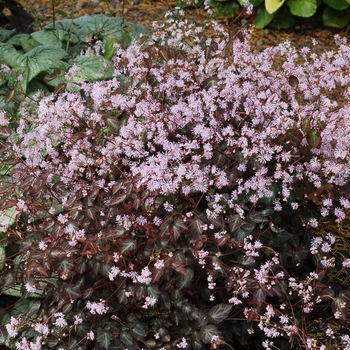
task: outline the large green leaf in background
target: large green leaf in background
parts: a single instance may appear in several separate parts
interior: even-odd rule
[[[123,18],[109,18],[103,15],[98,15],[93,17],[89,17],[85,24],[77,33],[78,38],[83,42],[87,41],[86,40],[87,36],[96,35],[100,40],[104,41],[113,36],[119,40],[121,39],[124,31],[123,26],[124,21]]]
[[[269,14],[273,14],[274,13],[284,4],[285,0],[265,0],[265,6],[266,10]]]
[[[273,19],[275,15],[276,14],[271,14],[262,6],[260,6],[257,10],[257,15],[253,22],[256,27],[259,28],[263,28],[269,24]]]
[[[328,6],[324,9],[322,16],[323,22],[325,26],[338,29],[346,27],[350,22],[350,8],[340,11],[333,9]]]
[[[315,13],[317,9],[317,0],[288,0],[287,3],[290,9],[290,12],[294,15],[300,17],[308,18],[315,14]]]
[[[323,0],[324,4],[325,3],[332,8],[336,10],[342,10],[346,9],[350,6],[348,2],[344,0]]]
[[[274,15],[274,17],[271,23],[271,26],[275,28],[288,28],[294,26],[296,17],[292,15],[290,11],[289,10],[288,6],[284,6],[278,10]]]

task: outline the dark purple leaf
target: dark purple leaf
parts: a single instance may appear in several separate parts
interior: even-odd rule
[[[12,133],[12,132],[11,128],[10,128],[6,126],[1,126],[0,129],[0,139],[5,139],[9,137]]]
[[[297,77],[293,75],[291,75],[290,77],[289,75],[288,81],[289,85],[294,89],[296,89],[298,87],[299,83],[299,81]]]
[[[220,323],[226,319],[232,310],[233,306],[232,304],[226,304],[222,303],[222,304],[215,305],[215,306],[211,308],[208,315],[209,315],[209,321],[214,324],[216,325]]]
[[[214,325],[210,325],[212,324],[208,325],[207,325],[201,328],[199,335],[202,342],[206,344],[210,344],[212,342],[212,338],[215,336],[219,336],[220,339],[224,338],[223,337],[221,331]]]
[[[253,294],[253,299],[256,304],[258,308],[259,310],[265,301],[266,299],[266,291],[262,289],[258,288]]]
[[[291,143],[294,145],[299,146],[303,139],[303,135],[299,129],[288,129],[286,133],[286,141]]]
[[[233,234],[235,232],[243,225],[243,221],[242,218],[238,215],[233,215],[228,218],[228,222],[230,230]]]

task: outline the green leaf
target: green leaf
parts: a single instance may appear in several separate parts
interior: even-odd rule
[[[5,326],[3,327],[1,327],[0,330],[0,344],[3,345],[6,341],[8,334],[7,330],[6,330]]]
[[[6,258],[6,254],[5,247],[1,246],[0,247],[0,269],[1,271],[4,267],[4,263]]]
[[[242,218],[238,215],[232,215],[228,218],[228,222],[230,230],[233,233],[237,231],[243,224],[243,222]]]
[[[130,239],[127,239],[123,241],[121,245],[121,254],[124,254],[125,252],[135,250],[137,248],[137,244],[134,240]]]
[[[105,49],[105,53],[104,58],[108,60],[110,60],[113,56],[116,50],[115,44],[116,46],[117,41],[115,38],[111,37],[112,38],[107,39],[104,49]]]
[[[124,19],[119,17],[117,18],[110,18],[106,16],[102,15],[97,15],[83,20],[85,20],[84,26],[81,26],[77,33],[78,38],[85,43],[87,37],[96,35],[104,42],[111,37],[115,37],[119,41],[121,40],[124,32],[123,25]]]
[[[147,335],[147,326],[144,324],[140,322],[138,322],[132,326],[131,329],[132,334],[138,339],[142,339],[146,337]]]
[[[261,223],[266,222],[268,221],[268,217],[267,219],[266,216],[259,212],[250,212],[248,216],[249,220],[250,220],[255,223]]]
[[[259,28],[263,28],[267,26],[273,19],[274,18],[274,14],[269,14],[266,9],[262,6],[260,6],[257,10],[257,15],[253,22],[256,27]]]
[[[301,128],[304,133],[308,133],[310,130],[310,125],[311,123],[310,118],[305,118],[307,119],[304,119],[301,125]]]
[[[240,9],[240,7],[237,1],[228,1],[222,2],[213,0],[209,0],[208,5],[215,9],[215,16],[227,16],[232,17],[236,15],[236,14]]]
[[[188,275],[178,275],[177,279],[176,277],[177,283],[176,285],[179,290],[180,290],[189,286],[194,276],[194,272],[193,269],[189,268],[186,268],[187,274]],[[163,273],[163,270],[162,271]]]
[[[154,298],[158,300],[159,294],[160,296],[160,291],[158,287],[158,285],[154,284],[150,285],[148,285],[147,288],[147,295]]]
[[[315,13],[317,9],[317,0],[287,0],[287,5],[289,6],[290,10],[293,15],[306,18],[310,17],[315,14]]]
[[[56,12],[55,13],[67,18],[68,16],[68,15],[65,11],[58,9],[54,11]]]
[[[171,231],[175,240],[179,239],[182,233],[188,229],[187,226],[183,220],[182,217],[178,216],[174,221],[173,225],[172,226]]]
[[[223,337],[221,331],[214,325],[205,325],[207,326],[202,327],[199,333],[200,339],[200,340],[206,344],[210,344],[212,341],[212,337],[214,336],[218,336],[222,339]]]
[[[36,319],[35,315],[36,316],[41,306],[41,301],[39,300],[35,300],[31,301],[26,312],[26,315],[33,318],[34,319]]]
[[[210,322],[215,324],[216,325],[217,325],[226,319],[232,310],[233,306],[232,304],[225,304],[224,303],[216,305],[210,309],[209,314],[209,318]]]
[[[16,29],[8,30],[4,28],[0,27],[0,42],[5,42],[17,33],[17,31]]]
[[[21,39],[20,40],[20,44],[25,52],[29,52],[30,51],[36,47],[41,45],[40,43],[30,36],[26,37],[25,37]]]
[[[29,37],[29,34],[18,34],[12,37],[8,40],[7,39],[6,44],[17,46],[21,46],[21,40]]]
[[[122,236],[126,231],[126,229],[122,226],[119,225],[115,226],[113,230],[114,232],[113,236],[115,237],[113,238],[117,238]]]
[[[109,349],[109,345],[110,347],[112,337],[111,336],[111,332],[108,330],[102,330],[98,332],[97,339],[97,343],[104,349]]]
[[[34,79],[30,81],[27,87],[27,95],[30,96],[31,96],[39,91],[45,92],[44,93],[45,95],[49,95],[50,93],[50,92],[46,85],[43,84],[35,79]]]
[[[151,32],[141,25],[137,23],[133,22],[124,22],[124,29],[129,36],[134,40],[138,40],[140,38],[140,34],[147,35],[145,36],[151,37]],[[204,0],[200,0],[202,1]]]
[[[73,61],[81,70],[76,74],[75,78],[78,82],[81,77],[85,81],[107,80],[113,78],[114,70],[113,65],[110,61],[103,58],[99,56],[78,56]]]
[[[127,346],[132,346],[134,342],[133,343],[133,339],[130,333],[128,332],[122,332],[120,335],[120,339],[124,345],[125,344]]]
[[[289,6],[282,6],[275,14],[275,15],[271,23],[272,26],[276,28],[288,28],[294,26],[295,22],[295,16],[292,15],[288,7]]]
[[[349,7],[349,3],[347,1],[343,0],[323,0],[324,4],[325,3],[332,8],[336,10],[343,10],[348,8]]]
[[[76,34],[79,29],[79,28],[84,24],[80,23],[79,18],[73,20],[71,19],[67,19],[59,20],[55,22],[55,25],[52,24],[54,23],[50,23],[43,28],[44,30],[51,29],[60,30],[66,33],[67,35],[67,39],[70,43],[75,44],[79,43],[79,39]]]
[[[333,9],[328,6],[326,6],[323,12],[322,16],[323,24],[328,27],[340,29],[346,27],[350,22],[350,8],[348,8],[342,11],[340,11]]]
[[[265,0],[265,6],[266,10],[269,14],[273,14],[274,13],[284,4],[285,0]]]
[[[46,46],[50,46],[58,48],[62,48],[62,41],[66,38],[68,34],[65,30],[53,29],[43,29],[43,30],[35,32],[30,35],[31,37],[42,45]]]
[[[0,228],[0,232],[5,232],[7,231],[3,228],[4,226],[11,227],[14,223],[15,225],[17,215],[21,213],[18,211],[16,206],[14,206],[12,207],[4,210],[3,216],[2,214],[0,217],[0,222],[1,226]]]
[[[319,148],[321,145],[322,140],[320,132],[316,130],[312,130],[307,134],[306,139],[307,141],[310,146],[310,147],[315,148]]]
[[[42,70],[55,69],[59,69],[59,67],[57,67],[56,62],[66,57],[67,56],[67,52],[61,48],[46,46],[39,46],[24,55],[24,57],[29,57],[36,61],[42,66]]]

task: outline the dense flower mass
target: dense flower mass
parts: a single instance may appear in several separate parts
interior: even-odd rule
[[[344,39],[336,37],[340,50],[317,56],[305,48],[299,53],[287,42],[255,54],[244,38],[250,33],[228,33],[215,24],[217,36],[208,38],[197,28],[182,20],[169,18],[169,29],[158,29],[151,38],[144,36],[125,49],[118,44],[113,58],[114,78],[92,82],[73,79],[78,69],[72,67],[65,77],[74,81],[65,92],[30,96],[21,104],[17,124],[3,143],[3,158],[8,167],[0,189],[2,214],[12,218],[0,221],[3,232],[19,238],[6,268],[15,276],[4,288],[23,283],[30,312],[26,314],[16,310],[3,322],[13,348],[22,349],[52,346],[56,348],[87,348],[93,341],[101,348],[163,349],[174,348],[201,349],[248,343],[248,337],[260,340],[265,348],[285,347],[290,339],[314,350],[324,346],[306,332],[310,314],[322,307],[336,320],[345,321],[350,306],[350,292],[341,284],[327,285],[328,272],[338,268],[347,274],[350,256],[336,248],[337,242],[332,232],[323,233],[321,229],[325,217],[341,223],[350,207],[347,190],[350,172],[349,66],[350,50]],[[10,118],[0,113],[0,123],[3,128],[10,126]],[[344,348],[350,347],[348,338],[344,335],[336,341]],[[325,337],[334,338],[333,330],[327,330]]]

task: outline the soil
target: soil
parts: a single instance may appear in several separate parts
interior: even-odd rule
[[[175,5],[174,0],[62,0],[18,0],[23,6],[36,20],[35,25],[40,28],[43,25],[52,21],[52,1],[55,5],[55,10],[65,11],[69,17],[74,16],[102,14],[108,15],[123,16],[125,20],[135,22],[151,30],[153,21],[162,22],[167,11],[174,9]],[[348,34],[348,28],[341,30],[327,29],[319,23],[305,20],[299,22],[296,26],[290,29],[254,29],[251,39],[251,44],[259,51],[269,46],[272,46],[288,40],[292,44],[298,48],[305,46],[312,46],[312,39],[316,39],[319,44],[316,50],[319,51],[329,50],[335,48],[334,35],[339,34],[350,39],[350,31]],[[205,11],[202,9],[186,9],[186,18],[201,25],[205,25],[207,18]],[[242,24],[247,25],[246,18],[220,18],[219,22],[224,25],[227,29],[242,28]],[[57,19],[63,18],[56,12]]]

